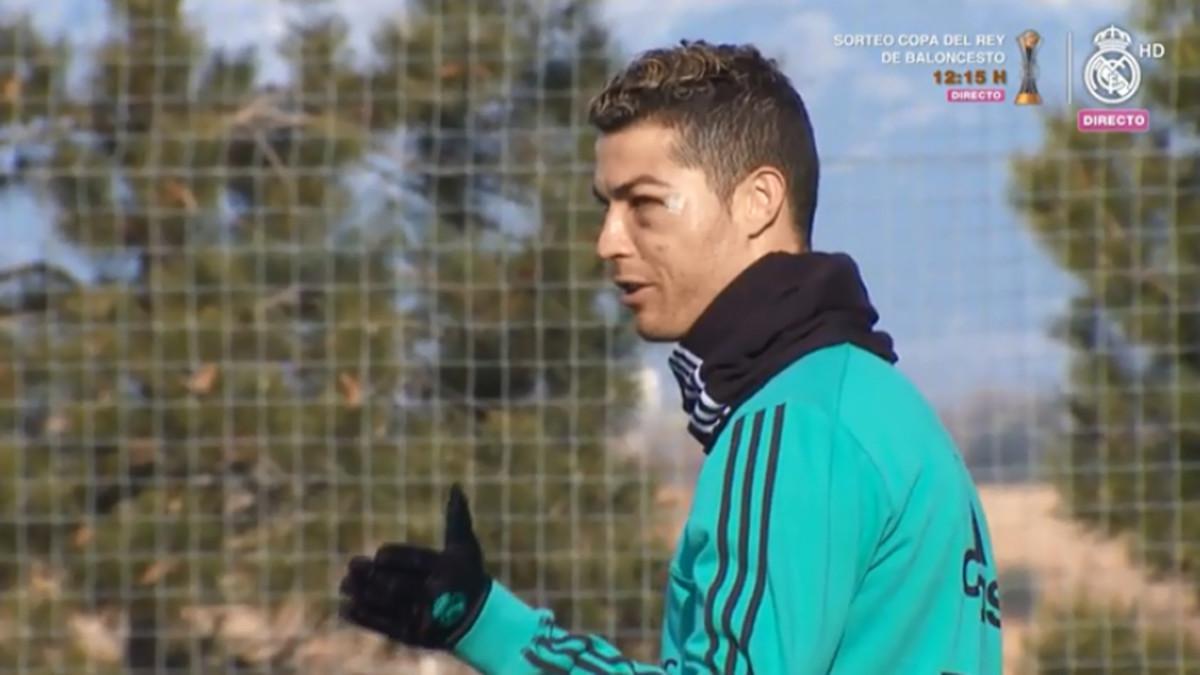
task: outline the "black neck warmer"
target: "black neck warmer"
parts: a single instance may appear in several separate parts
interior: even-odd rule
[[[673,351],[669,363],[682,391],[684,411],[689,415],[688,430],[708,451],[730,414],[775,375],[809,352],[842,343],[854,344],[893,364],[898,360],[889,334],[872,329],[879,318],[870,301],[856,264],[847,254],[816,252],[793,254],[778,252],[766,255],[751,265],[720,292]]]

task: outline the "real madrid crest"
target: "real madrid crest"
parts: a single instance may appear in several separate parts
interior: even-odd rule
[[[1114,25],[1110,26],[1096,33],[1093,40],[1097,50],[1087,61],[1084,71],[1084,84],[1091,95],[1100,102],[1112,105],[1128,101],[1137,91],[1141,82],[1141,70],[1138,60],[1128,49],[1133,41],[1130,34]]]

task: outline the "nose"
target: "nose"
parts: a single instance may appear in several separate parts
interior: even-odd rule
[[[596,244],[597,255],[603,260],[608,261],[631,254],[632,246],[621,215],[617,210],[610,207],[606,211],[600,232]]]

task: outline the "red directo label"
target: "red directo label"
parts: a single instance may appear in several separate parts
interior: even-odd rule
[[[1149,111],[1145,109],[1082,109],[1077,112],[1077,129],[1082,132],[1121,132],[1130,133],[1143,132],[1149,130]]]
[[[948,102],[961,103],[994,103],[1003,102],[1006,97],[1006,91],[1002,88],[950,88],[946,90],[946,99]]]

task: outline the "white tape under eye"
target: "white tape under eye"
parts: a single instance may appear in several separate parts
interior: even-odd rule
[[[685,199],[682,195],[676,194],[672,194],[667,197],[665,201],[666,208],[670,213],[678,215],[682,213],[685,205]]]

